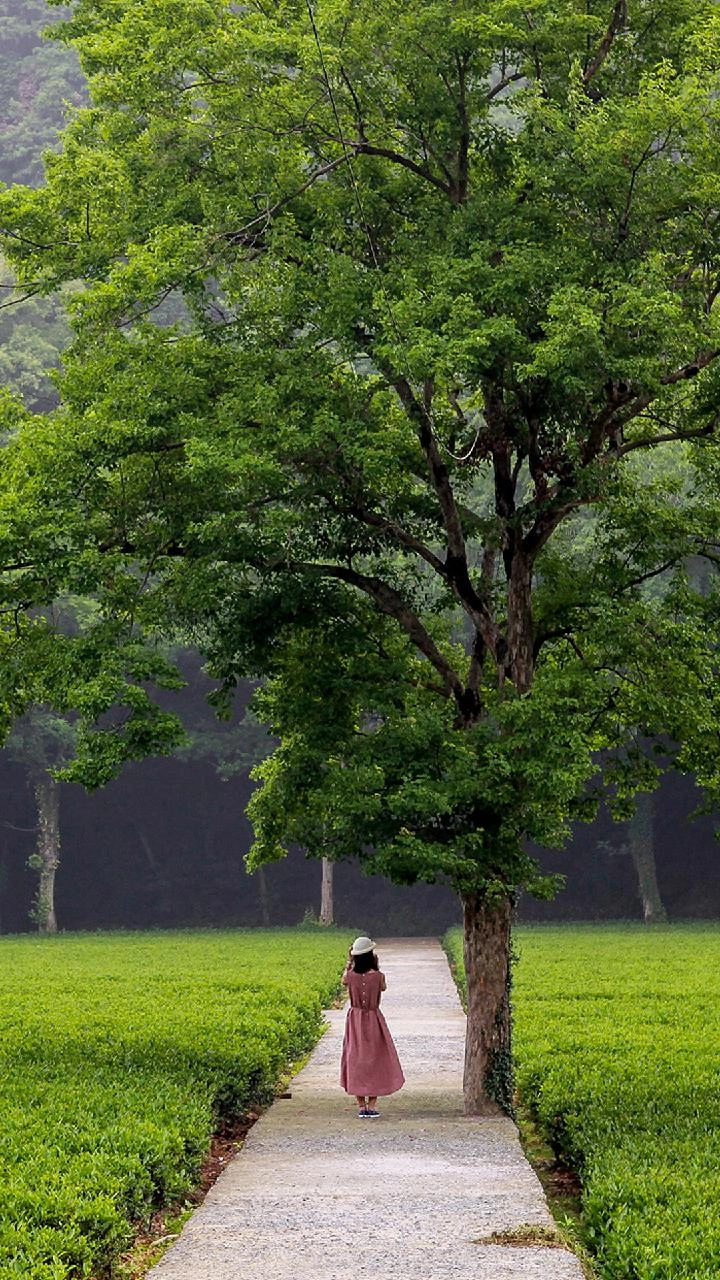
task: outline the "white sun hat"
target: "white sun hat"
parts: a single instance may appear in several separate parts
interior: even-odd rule
[[[366,936],[361,936],[356,938],[351,947],[351,954],[354,956],[359,956],[373,951],[375,947],[376,943]]]

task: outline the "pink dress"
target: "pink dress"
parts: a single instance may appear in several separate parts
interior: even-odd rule
[[[351,1001],[347,1014],[341,1060],[340,1083],[347,1093],[361,1097],[386,1096],[400,1090],[405,1080],[395,1046],[386,1022],[379,1008],[381,994],[382,974],[374,969],[362,974],[351,972],[346,976]]]

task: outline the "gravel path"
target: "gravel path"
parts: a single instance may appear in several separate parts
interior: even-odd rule
[[[381,1119],[358,1121],[355,1104],[336,1084],[345,1010],[329,1012],[329,1028],[303,1071],[292,1081],[292,1099],[276,1101],[252,1129],[241,1152],[222,1175],[164,1258],[148,1275],[155,1280],[583,1280],[579,1260],[561,1248],[478,1244],[477,1240],[527,1224],[552,1224],[539,1182],[522,1153],[514,1124],[508,1119],[465,1118],[462,1113],[461,1080],[465,1021],[443,951],[435,939],[400,939],[377,944],[389,984],[382,1004],[408,1080],[401,1093],[380,1101]]]

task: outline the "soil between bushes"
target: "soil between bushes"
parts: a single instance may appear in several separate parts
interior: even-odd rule
[[[117,1280],[141,1280],[177,1237],[186,1220],[203,1200],[222,1172],[241,1149],[248,1133],[265,1109],[258,1107],[237,1120],[224,1122],[211,1139],[209,1151],[203,1163],[196,1187],[179,1201],[156,1211],[138,1231],[132,1246],[119,1258]],[[279,1092],[278,1097],[288,1096]]]

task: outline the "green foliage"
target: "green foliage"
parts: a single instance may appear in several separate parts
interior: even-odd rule
[[[33,707],[15,723],[4,747],[10,758],[23,764],[31,776],[59,769],[71,759],[74,754],[76,745],[76,729],[68,719],[54,715],[47,707]]]
[[[716,927],[567,927],[518,928],[515,935],[519,958],[514,974],[516,1072],[521,1098],[531,1108],[557,1153],[580,1173],[583,1183],[584,1236],[596,1259],[600,1275],[615,1280],[714,1280],[720,1268],[720,1231],[713,1207],[718,1190],[720,1110],[717,1061],[720,936]],[[462,982],[462,936],[454,929],[445,944]]]
[[[587,768],[583,746],[564,719],[564,706],[550,689],[543,703],[543,724],[557,752],[553,803],[547,800],[544,773],[528,748],[534,715],[539,717],[540,692],[531,705],[497,697],[490,705],[492,722],[459,731],[450,706],[425,687],[423,665],[393,635],[392,629],[365,609],[354,632],[345,626],[342,639],[333,635],[328,653],[318,646],[318,632],[296,631],[285,649],[275,654],[275,673],[255,698],[258,713],[283,742],[276,752],[253,772],[264,784],[251,800],[250,813],[259,838],[250,856],[251,865],[282,855],[286,840],[338,857],[359,853],[365,866],[402,884],[446,878],[458,887],[472,889],[482,874],[487,893],[507,879],[531,883],[540,894],[552,888],[520,848],[520,835],[526,828],[549,841],[563,837],[566,808]]]
[[[442,879],[488,898],[554,889],[524,852],[524,837],[555,843],[606,794],[619,814],[655,774],[639,744],[650,735],[680,744],[666,755],[718,788],[717,602],[700,600],[685,578],[690,556],[715,556],[720,534],[717,494],[720,130],[719,9],[711,0],[649,0],[638,9],[585,0],[514,2],[322,0],[266,7],[191,0],[79,0],[59,36],[78,50],[92,93],[48,163],[45,189],[14,188],[0,197],[0,240],[20,280],[49,292],[71,281],[74,340],[65,360],[58,413],[16,420],[3,456],[1,544],[12,566],[1,578],[8,601],[43,602],[59,590],[96,593],[103,612],[151,636],[180,630],[203,650],[227,700],[244,677],[270,679],[257,710],[283,741],[259,774],[254,861],[279,856],[293,839],[333,857],[354,853],[399,881]]]
[[[31,297],[24,301],[17,300],[23,296],[22,290],[12,287],[13,274],[10,267],[0,261],[1,282],[3,286],[0,302],[4,310],[0,311],[0,383],[20,396],[29,409],[39,412],[52,408],[57,401],[57,392],[53,384],[50,371],[59,365],[61,351],[69,341],[70,331],[63,309],[62,296],[50,299]]]
[[[220,713],[213,713],[212,691],[202,712],[194,716],[191,722],[187,718],[183,721],[187,739],[175,750],[174,755],[181,760],[207,761],[213,765],[221,778],[226,780],[241,772],[248,772],[272,752],[274,744],[265,725],[261,723],[251,711],[247,711],[236,723],[229,724],[221,718]]]
[[[249,933],[180,933],[10,940],[0,942],[2,969],[0,1076],[4,1136],[0,1164],[3,1198],[0,1208],[0,1280],[68,1280],[79,1275],[104,1274],[154,1210],[185,1195],[196,1183],[214,1126],[269,1100],[286,1065],[306,1052],[320,1033],[320,1013],[338,991],[346,944],[334,933],[281,931]]]
[[[42,418],[30,415],[13,395],[6,394],[0,398],[0,433],[3,438],[0,496],[0,556],[3,562],[0,620],[0,737],[6,736],[15,719],[40,704],[74,721],[76,751],[63,776],[91,787],[102,785],[115,775],[126,761],[171,752],[185,737],[177,717],[161,709],[151,695],[152,687],[178,688],[183,682],[151,632],[155,614],[145,603],[146,573],[99,555],[96,547],[76,557],[79,511],[59,526],[53,504],[70,480],[52,467],[53,442]],[[101,559],[104,591],[93,601],[85,598],[97,579],[95,573]],[[21,450],[19,446],[23,426],[27,428]]]

